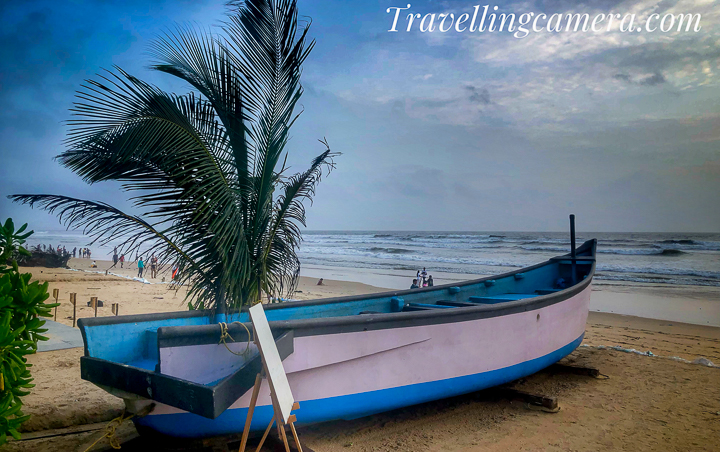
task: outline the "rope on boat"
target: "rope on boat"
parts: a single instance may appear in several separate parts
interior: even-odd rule
[[[228,330],[228,324],[224,322],[220,322],[221,332],[220,343],[224,344],[224,345],[229,352],[237,356],[247,357],[246,356],[250,349],[250,343],[254,340],[250,331],[244,323],[237,321],[230,323],[232,324],[236,323],[241,325],[246,331],[248,335],[248,341],[246,345],[246,349],[242,352],[238,353],[231,350],[225,340],[229,338],[232,342],[236,342],[229,333]]]
[[[109,445],[114,449],[122,449],[118,439],[116,435],[116,430],[127,420],[133,417],[133,414],[125,418],[125,411],[119,416],[120,417],[115,418],[108,423],[105,428],[105,433],[88,447],[84,452],[90,451],[97,443],[106,438],[108,438]]]
[[[88,452],[103,439],[108,438],[109,445],[114,449],[117,450],[121,449],[121,445],[116,435],[117,429],[126,421],[135,417],[140,418],[148,415],[156,407],[155,403],[151,403],[138,413],[126,416],[126,410],[124,409],[121,415],[111,420],[105,427],[105,433],[88,447],[84,452]]]

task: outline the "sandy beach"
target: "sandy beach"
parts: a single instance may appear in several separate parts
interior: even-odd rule
[[[328,423],[300,428],[301,439],[315,451],[357,451],[604,450],[716,450],[720,429],[720,369],[669,359],[675,356],[691,362],[701,357],[720,364],[720,328],[668,319],[681,298],[698,302],[689,306],[703,312],[685,312],[681,318],[697,318],[699,323],[719,320],[705,306],[720,306],[716,288],[687,290],[640,286],[595,285],[592,302],[623,312],[644,312],[648,306],[658,306],[660,320],[607,312],[590,312],[584,344],[567,358],[566,362],[595,367],[611,378],[604,380],[545,371],[518,382],[518,389],[558,397],[561,412],[552,414],[529,410],[522,402],[497,399],[490,390],[352,421]],[[31,439],[9,443],[9,451],[83,450],[101,435],[98,431],[36,439],[39,432],[107,421],[122,412],[123,402],[79,377],[80,348],[38,353],[31,357],[36,386],[25,400],[25,412],[33,416],[23,427]],[[77,292],[79,318],[95,315],[86,304],[94,295],[107,304],[98,309],[98,316],[111,315],[109,303],[119,303],[120,315],[185,310],[184,289],[172,290],[162,282],[163,273],[145,283],[113,275],[137,276],[137,269],[133,263],[106,271],[113,263],[99,260],[95,270],[87,259],[72,259],[69,265],[75,269],[24,268],[35,280],[48,281],[51,289],[60,289],[57,321],[72,326],[72,309],[68,293]],[[316,286],[317,277],[302,277],[295,298],[307,299],[376,292],[388,290],[363,283],[325,279],[324,286]],[[613,346],[653,353],[652,357],[605,348]],[[128,423],[120,431],[120,435],[133,436],[133,427]]]

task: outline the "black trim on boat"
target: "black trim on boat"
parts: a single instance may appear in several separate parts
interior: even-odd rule
[[[99,385],[103,385],[138,395],[208,418],[213,419],[220,415],[239,398],[254,386],[256,375],[262,371],[262,364],[259,353],[256,356],[214,386],[201,384],[127,365],[120,364],[105,360],[86,356],[81,357],[81,378]],[[293,331],[287,331],[275,337],[280,358],[284,359],[293,353]]]

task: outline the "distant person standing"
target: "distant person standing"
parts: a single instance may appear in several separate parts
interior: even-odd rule
[[[432,275],[429,275],[427,282],[427,286],[429,287],[433,287],[434,283]]]
[[[113,266],[114,268],[117,264],[119,260],[119,257],[117,253],[117,249],[115,246],[113,253]]]
[[[137,264],[138,266],[138,277],[141,278],[142,278],[143,271],[144,269],[144,264],[143,259],[144,258],[140,257]]]
[[[91,258],[91,251],[88,247],[87,252],[88,258]]]
[[[413,279],[410,289],[418,289],[419,287],[417,283],[418,283],[418,281],[417,279]]]
[[[119,260],[121,267],[122,269],[123,267],[123,263],[124,265],[125,257],[123,253],[121,256],[120,254]]]
[[[153,253],[151,257],[151,263],[150,261],[151,267],[151,278],[156,278],[157,276],[157,265],[158,261],[157,257]]]
[[[73,256],[74,259],[76,257],[77,247],[74,247],[72,252]]]

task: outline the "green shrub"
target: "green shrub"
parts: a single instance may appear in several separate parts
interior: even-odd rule
[[[13,221],[9,218],[4,225],[0,225],[0,446],[7,442],[7,434],[19,440],[18,427],[30,417],[22,413],[22,397],[29,394],[29,389],[33,387],[32,380],[26,356],[37,352],[37,340],[48,340],[43,334],[48,330],[42,328],[45,322],[39,317],[50,317],[52,308],[58,305],[43,303],[49,298],[47,282],[41,285],[37,282],[30,283],[31,274],[21,274],[18,269],[17,257],[30,254],[21,246],[34,231],[25,232],[27,223],[15,231]]]

